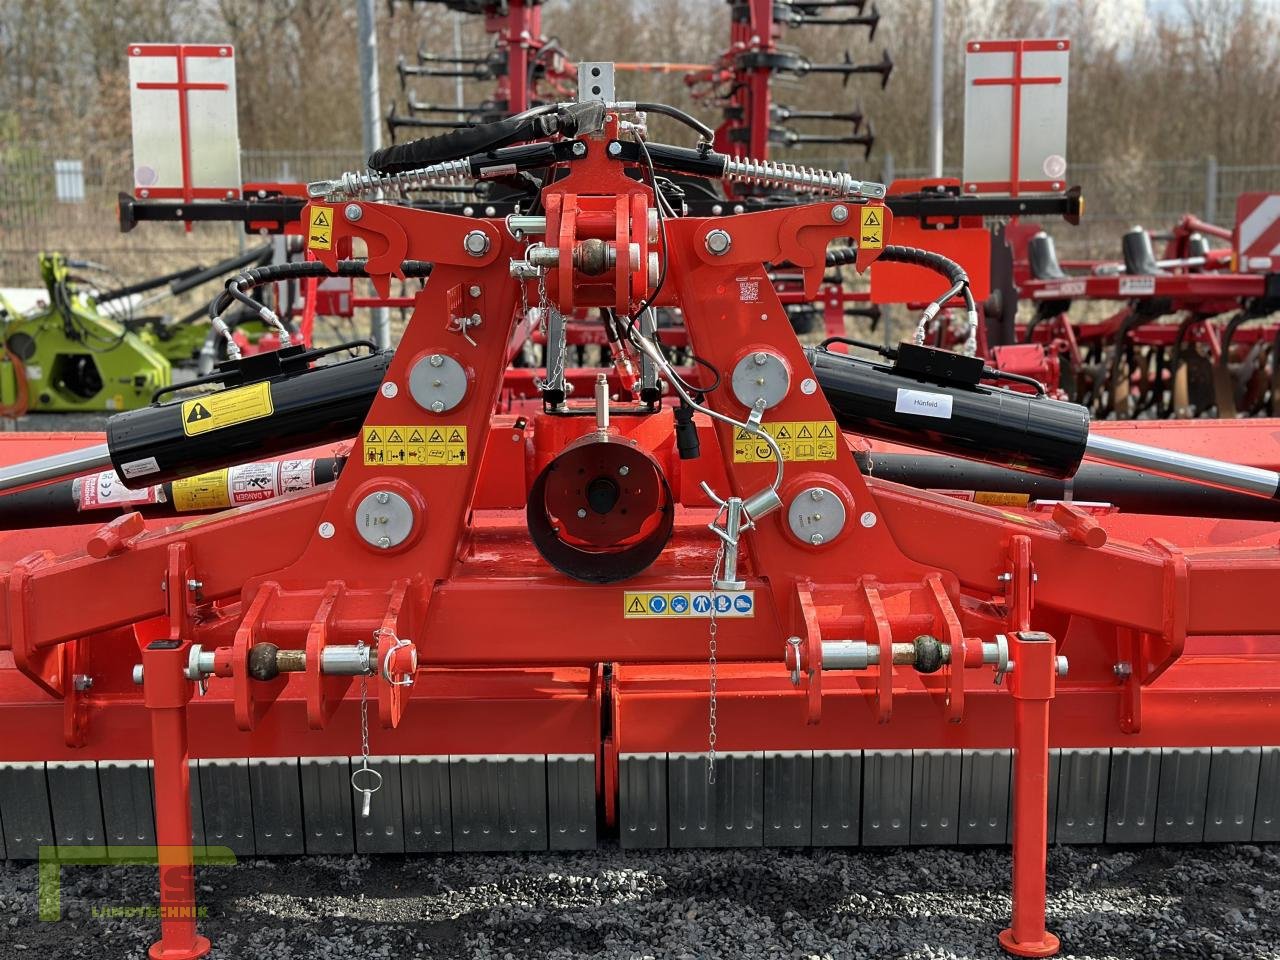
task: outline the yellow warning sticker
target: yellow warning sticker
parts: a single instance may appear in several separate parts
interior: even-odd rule
[[[840,438],[839,429],[834,421],[796,421],[767,423],[761,425],[764,431],[776,441],[784,460],[790,462],[811,462],[836,460]],[[734,463],[767,462],[773,460],[772,451],[766,441],[743,428],[737,428],[734,438]]]
[[[716,618],[754,617],[754,591],[750,590],[734,591],[714,591],[639,592],[625,591],[623,595],[623,616],[628,619],[649,618],[676,619],[709,618],[714,607]]]
[[[310,209],[307,245],[309,249],[326,250],[332,249],[332,236],[335,208],[326,206],[313,205]]]
[[[883,236],[883,207],[867,205],[860,208],[860,233],[859,246],[867,248],[880,248],[884,247]]]
[[[468,462],[467,426],[462,425],[382,425],[363,427],[363,461],[366,466],[465,466]]]
[[[188,436],[195,436],[249,421],[270,416],[274,409],[269,383],[263,383],[221,391],[183,402],[181,412],[184,433]]]
[[[224,469],[177,480],[172,483],[172,500],[175,510],[182,512],[222,509],[231,506],[228,481],[228,470]]]

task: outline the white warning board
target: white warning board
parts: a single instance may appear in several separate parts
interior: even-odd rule
[[[1065,39],[971,40],[966,46],[964,158],[962,188],[967,195],[1011,195],[1062,192],[1066,187],[1066,167],[1069,40]]]
[[[1237,203],[1235,242],[1238,258],[1239,270],[1243,272],[1280,271],[1280,193],[1247,193],[1239,196]]]

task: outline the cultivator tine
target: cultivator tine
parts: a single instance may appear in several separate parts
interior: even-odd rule
[[[827,64],[809,64],[803,69],[802,73],[827,74],[841,75],[843,85],[847,86],[850,76],[862,74],[873,74],[879,76],[881,90],[886,87],[894,66],[893,60],[886,48],[879,63],[855,63],[850,53],[846,50],[843,63]]]

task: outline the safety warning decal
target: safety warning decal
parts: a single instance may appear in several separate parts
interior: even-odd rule
[[[270,416],[274,411],[270,383],[262,383],[221,391],[183,402],[181,408],[183,431],[188,436],[194,436],[246,422]]]
[[[266,462],[253,462],[173,481],[172,492],[174,508],[180,512],[214,510],[272,499],[287,493],[308,489],[314,486],[314,458]]]
[[[363,427],[363,461],[366,466],[465,466],[468,462],[467,426],[461,425],[381,425]]]
[[[624,592],[623,599],[624,618],[661,618],[665,619],[694,618],[709,618],[714,607],[716,618],[745,618],[754,617],[754,590],[740,591]]]
[[[177,480],[171,485],[174,509],[180,512],[215,510],[229,507],[231,503],[228,487],[228,470],[224,469]]]
[[[871,249],[883,248],[883,207],[867,205],[860,208],[860,230],[859,247]]]
[[[332,236],[334,216],[334,207],[313,205],[310,209],[307,245],[309,249],[322,250],[332,250]]]
[[[761,424],[762,429],[776,440],[785,461],[792,462],[836,461],[840,434],[835,421],[788,421]],[[772,460],[772,452],[766,441],[743,428],[737,428],[734,438],[734,463],[768,462]]]

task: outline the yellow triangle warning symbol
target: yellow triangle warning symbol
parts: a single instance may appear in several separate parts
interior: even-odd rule
[[[316,208],[312,222],[312,226],[331,226],[331,222],[326,214],[325,208]]]
[[[646,607],[639,595],[633,597],[633,598],[627,609],[627,613],[642,613],[646,612]]]
[[[824,424],[821,428],[818,435],[819,438],[829,438],[834,437],[829,425]]]
[[[212,414],[205,406],[198,402],[193,404],[186,420],[187,423],[193,423],[211,418]]]
[[[416,428],[410,433],[408,442],[413,443],[420,443],[424,442],[422,432]]]
[[[801,439],[812,438],[812,434],[807,424],[803,424],[800,428],[797,434],[797,438]]]
[[[370,428],[366,430],[364,439],[366,443],[382,443],[382,438],[376,429]]]
[[[427,439],[427,443],[441,443],[445,442],[443,435],[439,429],[434,429]]]
[[[775,439],[791,439],[791,434],[785,425],[779,425],[775,434]]]
[[[752,435],[749,431],[744,428],[739,428],[736,433],[734,439],[739,441],[751,439]]]
[[[398,429],[393,429],[389,434],[387,442],[392,443],[402,443],[403,439]]]
[[[448,439],[449,443],[465,442],[465,439],[458,429],[454,428],[452,431]]]
[[[864,215],[862,222],[863,226],[877,226],[881,225],[881,221],[874,208],[865,208]]]

